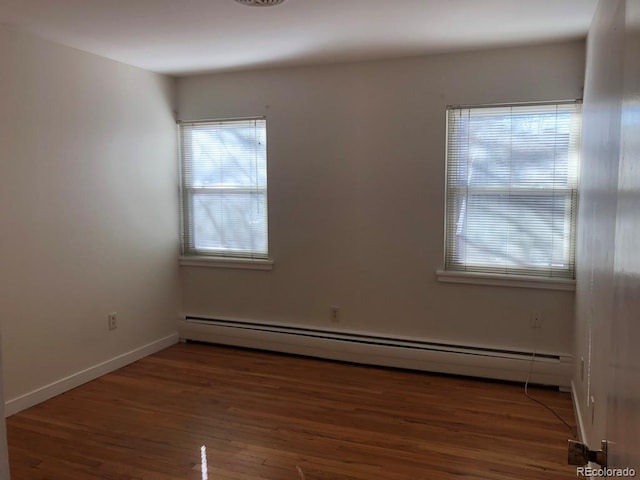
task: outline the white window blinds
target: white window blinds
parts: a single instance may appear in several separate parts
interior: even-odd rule
[[[266,120],[261,118],[251,119],[180,123],[181,174],[182,182],[181,188],[183,248],[183,255],[205,255],[247,258],[266,258],[268,253],[266,141]]]
[[[575,230],[577,195],[577,178],[580,143],[580,103],[573,103],[479,107],[450,107],[447,112],[447,153],[445,240],[445,270],[567,278],[573,278],[575,267]]]

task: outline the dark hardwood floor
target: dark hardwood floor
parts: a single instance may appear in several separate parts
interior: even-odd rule
[[[480,479],[503,480],[575,479],[575,467],[566,466],[566,442],[572,433],[548,411],[525,396],[521,385],[354,365],[254,351],[198,344],[179,344],[9,418],[7,422],[12,480],[81,480],[85,479],[222,480],[299,480],[296,465],[302,468],[307,480],[333,479],[348,480]],[[560,415],[574,424],[570,395],[548,389],[530,388],[530,393],[555,409]],[[202,446],[206,448],[206,475],[201,472]]]

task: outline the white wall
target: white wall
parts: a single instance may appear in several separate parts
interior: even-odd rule
[[[437,283],[434,272],[442,266],[443,240],[445,105],[568,99],[581,97],[584,69],[584,44],[571,43],[342,65],[278,69],[187,77],[178,80],[179,117],[183,120],[267,115],[268,129],[270,248],[276,266],[271,272],[191,267],[182,267],[183,312],[190,314],[275,322],[406,336],[468,344],[479,344],[511,349],[532,349],[535,340],[529,321],[531,310],[542,311],[545,323],[539,334],[538,351],[572,353],[573,292]],[[329,322],[329,306],[341,307],[341,323],[336,325]]]
[[[581,174],[578,287],[576,299],[576,357],[585,359],[584,376],[578,362],[574,380],[575,394],[585,441],[593,448],[598,448],[602,439],[610,440],[609,467],[640,469],[640,452],[637,445],[640,440],[640,326],[638,319],[640,308],[640,265],[638,253],[638,239],[640,235],[640,73],[640,3],[636,0],[601,0],[589,33],[585,93],[583,159]]]
[[[175,125],[173,119],[174,84],[171,79],[58,45],[0,26],[0,205],[1,236],[0,299],[4,357],[5,399],[10,401],[56,381],[175,334],[179,292],[177,267],[178,225]],[[107,326],[107,313],[114,311],[119,315],[119,329],[109,332]]]
[[[606,439],[610,442],[612,453],[609,458],[611,466],[628,466],[640,472],[640,381],[640,323],[637,316],[640,311],[640,257],[638,253],[638,240],[640,236],[640,55],[640,0],[625,0],[624,43],[619,45],[620,49],[624,48],[622,92],[621,101],[619,181],[617,195],[615,259],[614,266],[614,312],[611,322],[610,354],[603,363],[608,367],[607,426]]]
[[[608,386],[606,381],[609,343],[609,325],[613,311],[613,273],[618,177],[623,51],[620,47],[624,33],[624,12],[623,1],[601,2],[591,25],[588,41],[583,123],[583,150],[581,167],[578,242],[578,281],[576,299],[576,365],[575,377],[576,400],[588,441],[595,448],[605,436],[606,406]],[[591,402],[592,396],[596,405]]]

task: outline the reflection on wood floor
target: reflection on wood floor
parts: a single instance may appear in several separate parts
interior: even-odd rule
[[[575,467],[566,466],[568,429],[549,412],[524,396],[522,386],[392,369],[368,367],[279,354],[199,344],[178,344],[7,419],[12,480],[148,479],[153,480],[299,480],[298,465],[308,480],[352,480],[479,479],[506,480],[575,479]],[[529,388],[531,394],[554,408],[562,417],[574,424],[570,395],[548,389]]]

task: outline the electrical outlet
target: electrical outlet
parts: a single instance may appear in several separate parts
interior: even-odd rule
[[[108,326],[109,330],[113,330],[117,329],[117,314],[118,313],[115,312],[108,314]]]
[[[542,313],[538,311],[533,311],[530,316],[530,328],[541,328],[542,326]]]
[[[331,307],[330,308],[330,320],[333,322],[339,322],[339,307],[335,306]]]

